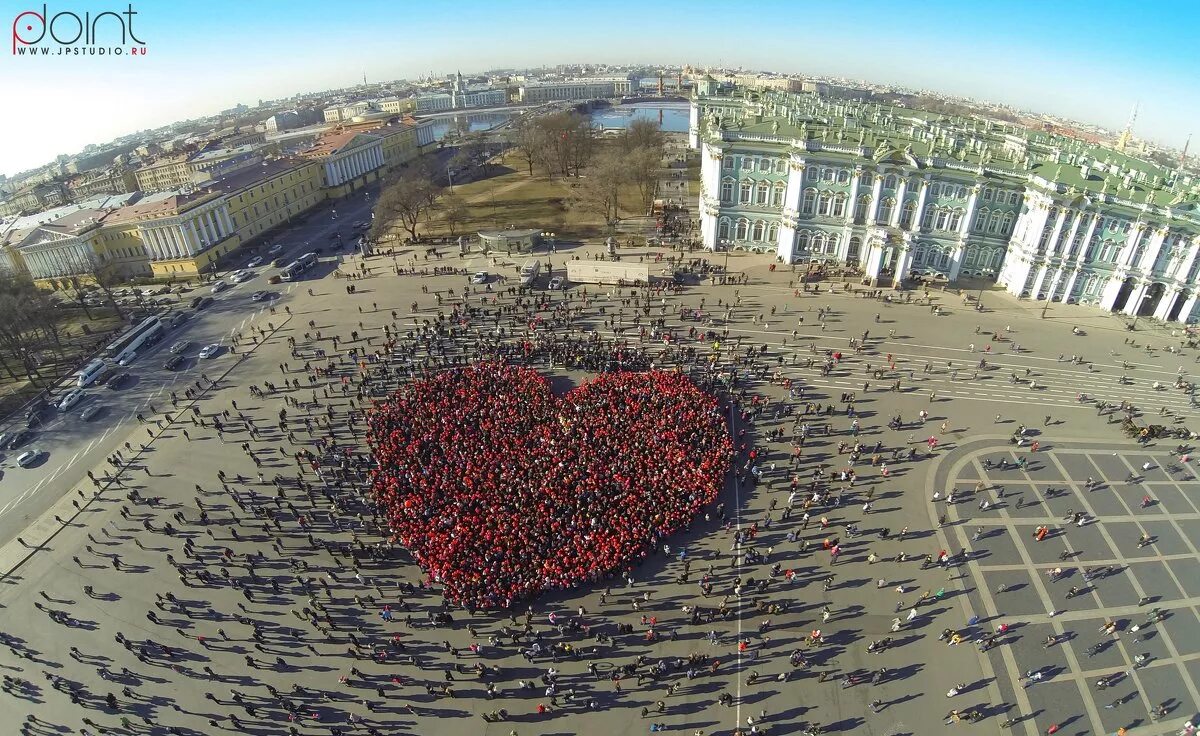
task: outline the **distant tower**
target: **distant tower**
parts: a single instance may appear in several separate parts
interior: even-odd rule
[[[1186,165],[1188,151],[1192,135],[1190,132],[1180,155],[1178,167],[1182,171]]]
[[[660,97],[664,96],[664,82],[663,73],[660,69],[658,80],[658,94]]]
[[[1136,121],[1139,109],[1140,103],[1135,103],[1132,109],[1130,117],[1125,128],[1122,132],[1117,142],[1117,150],[1124,152],[1129,144],[1132,140],[1132,134],[1134,125]]]
[[[366,86],[367,84],[367,76],[364,70],[363,77],[363,85]]]

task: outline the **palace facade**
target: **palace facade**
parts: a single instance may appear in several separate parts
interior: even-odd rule
[[[1012,294],[1038,300],[1097,305],[1104,309],[1180,322],[1194,320],[1200,289],[1200,180],[1190,174],[1121,151],[981,117],[959,117],[896,106],[822,98],[812,94],[737,89],[730,95],[694,97],[691,110],[690,143],[702,155],[699,211],[703,244],[708,248],[774,252],[782,263],[839,263],[860,267],[866,283],[898,287],[912,281],[951,283],[997,282]]]

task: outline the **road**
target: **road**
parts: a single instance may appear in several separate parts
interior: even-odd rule
[[[208,361],[197,358],[200,348],[213,342],[228,346],[232,336],[283,319],[283,307],[291,302],[289,293],[300,284],[267,285],[267,279],[279,270],[269,264],[280,256],[297,256],[319,245],[325,249],[318,275],[334,268],[341,255],[331,255],[338,242],[333,233],[341,233],[343,243],[353,243],[353,223],[370,220],[370,207],[378,195],[378,183],[317,210],[301,221],[268,237],[263,243],[283,245],[282,251],[268,255],[264,246],[258,249],[265,263],[253,269],[257,276],[240,284],[229,283],[231,287],[214,295],[207,284],[194,289],[172,311],[184,311],[192,316],[143,353],[128,369],[131,378],[115,391],[104,386],[87,387],[84,400],[64,413],[52,408],[43,413],[47,423],[36,429],[33,439],[16,450],[0,452],[0,544],[14,539],[23,528],[82,482],[91,488],[86,474],[90,470],[99,478],[108,467],[105,460],[128,442],[135,447],[149,438],[135,417],[153,405],[160,410],[169,405],[172,390],[182,399],[184,390],[204,373],[220,373],[231,359],[227,349]],[[174,372],[164,368],[170,346],[180,340],[191,341],[184,366]],[[38,449],[45,455],[29,468],[18,467],[16,457],[26,449]],[[196,313],[188,307],[192,298],[201,294],[213,297],[214,302]],[[251,293],[260,290],[275,291],[280,297],[269,302],[252,302]],[[92,404],[102,404],[103,410],[87,422],[80,420],[79,413]],[[15,415],[1,431],[7,432],[24,426],[23,418]],[[74,386],[60,386],[51,396],[55,401]],[[247,251],[229,271],[244,265],[253,255]],[[280,315],[273,318],[269,311],[273,305]]]

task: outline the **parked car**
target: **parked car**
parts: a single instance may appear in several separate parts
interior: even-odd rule
[[[177,355],[187,350],[193,344],[188,340],[180,340],[175,343],[169,348],[169,352],[173,355]]]
[[[138,354],[136,351],[132,351],[124,357],[118,361],[118,365],[122,367],[126,367],[130,365],[138,358]]]
[[[471,284],[484,284],[488,282],[490,275],[487,271],[481,271],[475,273],[471,278]]]
[[[229,279],[234,283],[239,284],[251,279],[257,274],[253,271],[249,270],[240,270],[233,273]]]
[[[191,304],[192,310],[200,310],[212,303],[213,299],[209,296],[198,296],[192,300]]]
[[[270,246],[267,250],[268,254],[274,255],[280,253],[283,249],[282,244],[277,243]]]
[[[219,353],[221,349],[221,345],[217,343],[213,343],[208,345],[201,349],[198,355],[202,359],[207,359],[213,357]]]
[[[174,371],[179,369],[185,363],[185,357],[181,355],[172,355],[164,364],[164,368],[167,370]]]
[[[550,281],[548,285],[548,290],[559,290],[563,289],[565,283],[563,277],[555,276]]]
[[[17,458],[17,463],[21,468],[26,468],[32,465],[42,457],[43,453],[40,449],[30,449],[20,454]]]
[[[88,421],[99,413],[103,408],[103,406],[99,404],[92,404],[84,409],[79,416],[82,421]]]
[[[17,448],[29,441],[33,435],[32,431],[27,430],[18,430],[12,433],[8,436],[4,446],[7,450],[12,450]]]
[[[63,396],[58,405],[58,410],[62,412],[67,411],[75,406],[86,396],[82,389],[74,389]]]
[[[177,327],[189,318],[187,314],[188,313],[180,311],[175,313],[170,317],[169,322],[172,327]]]
[[[95,385],[103,385],[116,375],[117,371],[116,367],[109,365],[104,367],[94,380]]]
[[[130,378],[130,373],[122,371],[110,378],[107,384],[107,387],[112,390],[116,390]]]

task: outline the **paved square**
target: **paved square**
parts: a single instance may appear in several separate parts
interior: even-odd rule
[[[1031,670],[1042,669],[1042,683],[1004,688],[1026,713],[1032,713],[1042,733],[1053,724],[1087,734],[1089,722],[1096,732],[1114,732],[1118,727],[1149,723],[1148,711],[1161,705],[1171,718],[1190,718],[1198,705],[1195,656],[1200,648],[1200,618],[1194,608],[1200,588],[1194,534],[1200,527],[1192,500],[1200,495],[1200,483],[1166,476],[1175,459],[1163,455],[1075,443],[1056,443],[1052,450],[1029,454],[1025,469],[981,469],[984,459],[1017,458],[1009,449],[977,443],[959,448],[942,460],[948,488],[1003,485],[1005,500],[989,511],[964,502],[947,508],[952,524],[943,530],[952,539],[977,551],[967,567],[978,586],[968,596],[974,610],[987,612],[993,621],[1021,622],[1009,654],[990,653],[994,668],[1008,672],[1008,683],[1016,683]],[[1116,672],[1131,672],[1115,686],[1100,691],[1094,684],[1099,677]],[[1061,707],[1066,701],[1083,704],[1068,720]],[[1152,609],[1163,609],[1166,617],[1156,623],[1147,621]],[[1085,570],[1104,573],[1084,581]],[[1039,542],[1038,531],[1044,525],[1049,530]],[[1072,523],[1081,512],[1084,524]]]

